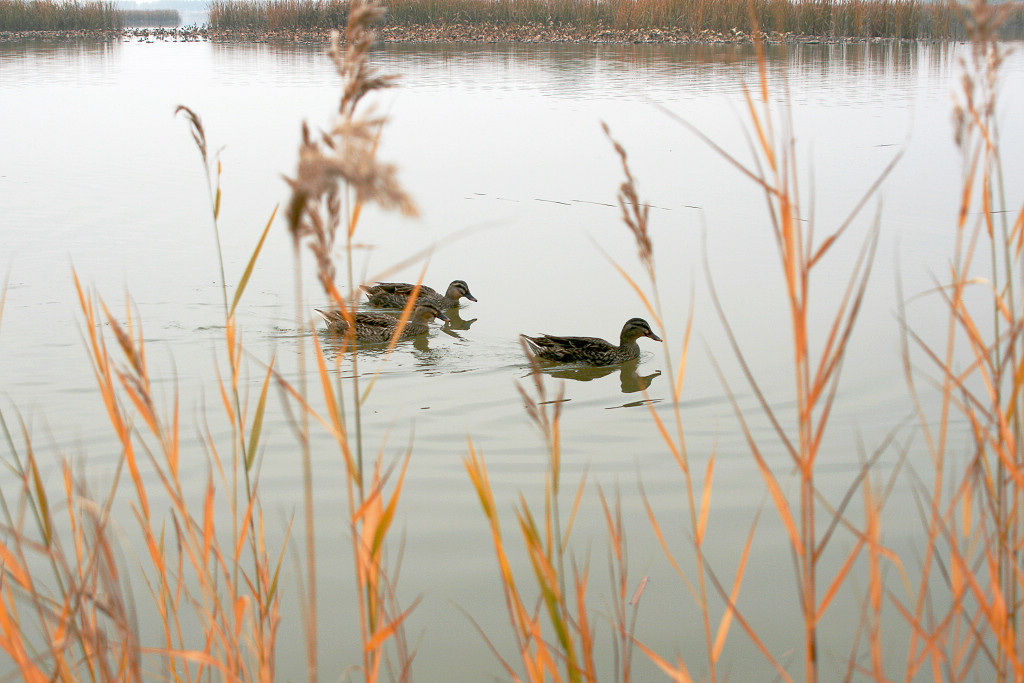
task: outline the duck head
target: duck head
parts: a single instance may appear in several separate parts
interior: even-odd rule
[[[464,297],[471,301],[476,302],[477,300],[471,293],[467,283],[463,280],[454,280],[449,285],[445,295],[447,298],[458,301],[459,299]]]

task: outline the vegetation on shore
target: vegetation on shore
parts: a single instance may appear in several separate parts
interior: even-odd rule
[[[769,403],[723,309],[715,300],[746,389],[757,400],[752,414],[735,398],[732,405],[768,497],[744,533],[735,534],[742,550],[734,566],[722,566],[704,550],[716,514],[714,453],[688,453],[683,403],[692,319],[679,337],[665,329],[648,214],[623,147],[608,134],[624,178],[617,195],[623,223],[634,239],[644,279],[628,280],[664,340],[672,409],[648,413],[668,458],[678,466],[678,505],[663,511],[644,498],[649,524],[694,608],[678,618],[700,622],[704,653],[686,661],[634,638],[645,582],[629,575],[628,530],[616,498],[598,489],[606,532],[611,595],[594,596],[587,551],[576,552],[570,538],[587,482],[566,482],[562,472],[561,399],[540,372],[520,394],[542,437],[547,464],[542,503],[532,507],[524,494],[513,511],[498,509],[483,453],[469,440],[463,466],[491,539],[513,647],[496,646],[500,634],[484,634],[509,681],[631,681],[636,658],[647,657],[672,681],[730,679],[730,646],[741,637],[764,657],[766,675],[785,681],[864,680],[1018,681],[1024,679],[1024,344],[1023,277],[1024,207],[1006,194],[1000,159],[997,93],[1002,50],[992,37],[998,11],[979,3],[953,115],[964,169],[960,211],[950,221],[957,242],[945,278],[927,295],[949,310],[946,330],[912,330],[900,299],[906,378],[917,412],[913,432],[923,451],[911,475],[901,468],[908,445],[874,444],[838,500],[819,488],[820,456],[880,235],[875,221],[849,264],[836,263],[835,244],[855,238],[850,227],[881,184],[872,185],[847,219],[830,229],[814,223],[813,200],[802,195],[793,126],[770,91],[762,57],[761,79],[744,92],[751,162],[724,155],[762,193],[784,283],[778,297],[791,335],[792,411]],[[302,289],[303,257],[311,254],[323,293],[346,316],[358,307],[354,257],[365,240],[355,238],[368,204],[413,215],[416,208],[397,180],[396,169],[375,156],[386,120],[361,103],[364,96],[394,83],[367,63],[380,8],[371,1],[355,3],[343,45],[336,36],[330,54],[344,86],[334,122],[325,132],[303,127],[285,217],[295,261],[297,347],[289,374],[270,357],[254,373],[236,313],[275,218],[271,213],[244,271],[229,283],[220,257],[224,321],[219,374],[214,382],[223,429],[197,415],[207,469],[184,451],[177,394],[151,383],[141,318],[130,304],[116,313],[75,278],[83,339],[120,459],[107,490],[92,491],[81,459],[66,458],[55,481],[45,477],[28,427],[0,417],[7,475],[0,490],[0,647],[22,681],[143,681],[153,676],[183,681],[273,681],[281,674],[275,666],[279,630],[305,628],[307,680],[334,679],[340,673],[319,671],[319,639],[332,637],[339,617],[359,625],[359,661],[344,674],[356,681],[411,680],[414,650],[403,629],[415,605],[398,603],[400,541],[393,530],[411,450],[393,460],[367,452],[360,421],[361,405],[374,386],[347,336],[332,357],[309,326]],[[282,607],[282,576],[291,541],[273,544],[266,533],[260,486],[264,415],[272,389],[280,393],[293,420],[293,453],[304,482],[294,560],[301,568],[300,617]],[[776,516],[793,560],[794,611],[801,626],[774,649],[746,618],[741,590],[757,565],[760,515]],[[347,547],[318,548],[310,437],[316,429],[336,445],[335,465],[345,472],[346,517],[330,522],[346,531]],[[920,548],[887,546],[882,514],[897,478],[909,476],[921,522]],[[317,568],[324,552],[338,552],[355,580],[342,611],[320,620]],[[220,256],[221,170],[199,115],[180,107],[203,163],[215,242]],[[841,595],[858,601],[839,642],[825,640],[822,625]],[[148,599],[159,618],[156,643],[137,621],[136,602]],[[818,289],[823,279],[847,278],[843,297],[822,304]],[[952,444],[957,420],[969,425],[970,444]],[[751,420],[764,417],[772,429],[751,428]],[[963,367],[960,346],[973,361]]]
[[[125,24],[124,15],[114,2],[99,0],[95,2],[79,2],[72,0],[0,0],[0,31],[65,31],[88,30],[121,30]]]
[[[774,37],[796,36],[835,39],[965,39],[969,36],[971,20],[959,5],[921,0],[816,0],[810,3],[791,0],[397,0],[390,4],[378,30],[381,41],[495,41],[508,42],[575,41],[656,42],[747,39],[755,32]],[[266,38],[276,34],[313,36],[317,41],[348,23],[349,0],[210,0],[207,29],[211,35]],[[110,1],[80,2],[73,0],[0,0],[0,31],[118,31],[127,26],[174,26],[180,19],[174,10],[123,10]],[[1024,37],[1024,4],[1008,3],[999,7],[999,35],[1006,38]]]
[[[656,30],[675,37],[759,32],[835,38],[967,38],[970,23],[960,6],[916,0],[817,0],[813,2],[796,2],[789,0],[581,0],[400,0],[390,3],[380,31],[386,40],[406,29],[459,27],[463,35],[467,29],[484,27],[500,38],[509,27],[530,27],[534,31],[555,28],[570,35]],[[211,0],[209,22],[214,30],[253,31],[313,31],[344,26],[349,3],[341,0]],[[1005,5],[1000,23],[1003,34],[1009,36],[1024,35],[1024,9],[1019,5]]]
[[[74,0],[0,0],[0,31],[13,32],[46,31],[54,32],[85,31],[118,32],[127,27],[139,26],[164,27],[177,27],[180,23],[180,14],[177,10],[165,9],[122,9],[114,2],[99,0],[92,2],[78,2]]]

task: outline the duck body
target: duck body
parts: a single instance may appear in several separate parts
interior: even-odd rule
[[[370,286],[362,285],[361,287],[367,294],[369,304],[376,307],[387,308],[403,308],[415,289],[415,285],[406,283],[377,283]],[[420,285],[417,302],[430,302],[442,310],[446,310],[458,306],[461,298],[476,302],[477,300],[471,293],[466,282],[462,280],[453,280],[443,295],[429,287]]]
[[[532,354],[541,359],[563,363],[584,363],[592,365],[610,365],[625,362],[639,357],[640,351],[637,339],[641,337],[647,337],[657,341],[662,341],[653,331],[645,320],[636,317],[626,322],[622,329],[618,346],[600,338],[586,337],[541,335],[534,337],[520,335]]]
[[[393,338],[399,324],[399,318],[380,312],[365,311],[354,313],[354,331],[357,340],[367,342],[388,342]],[[408,339],[428,332],[430,321],[436,318],[444,321],[449,320],[437,307],[429,303],[419,302],[401,331],[398,339]],[[326,311],[315,309],[327,322],[327,331],[336,334],[347,334],[349,330],[349,323],[345,318],[341,311],[335,310]]]

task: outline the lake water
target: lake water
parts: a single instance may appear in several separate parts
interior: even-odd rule
[[[406,539],[399,597],[406,603],[423,596],[407,627],[418,648],[413,675],[422,682],[490,680],[504,674],[466,615],[470,615],[507,657],[512,649],[488,529],[462,465],[469,437],[487,462],[510,545],[517,538],[512,511],[520,492],[540,503],[546,462],[543,442],[524,411],[515,384],[531,382],[516,336],[541,332],[615,338],[626,318],[649,315],[610,261],[647,286],[615,202],[623,171],[600,122],[625,146],[642,198],[649,202],[666,345],[643,339],[639,373],[651,380],[645,396],[616,372],[547,381],[551,394],[564,387],[563,474],[568,491],[586,474],[589,482],[573,536],[574,551],[591,559],[594,614],[606,609],[606,543],[596,486],[621,492],[629,539],[631,584],[649,577],[639,613],[637,637],[671,661],[679,654],[700,674],[703,648],[697,610],[652,535],[638,490],[638,480],[683,558],[689,543],[681,475],[653,425],[648,405],[670,420],[672,395],[665,350],[677,360],[692,302],[694,333],[681,410],[693,469],[702,472],[712,452],[717,460],[708,556],[727,584],[765,488],[710,357],[715,357],[743,409],[756,416],[758,408],[709,301],[708,273],[767,400],[793,424],[791,354],[785,294],[763,196],[755,185],[666,113],[686,119],[742,161],[748,161],[742,84],[757,81],[753,50],[744,46],[384,45],[372,54],[377,69],[403,78],[376,102],[390,119],[380,147],[421,209],[415,221],[371,210],[357,232],[356,278],[414,281],[425,264],[425,284],[438,288],[463,278],[479,300],[460,309],[464,329],[435,329],[425,342],[403,343],[388,361],[365,354],[361,372],[383,371],[363,411],[365,447],[395,457],[413,446],[397,522]],[[201,164],[177,104],[198,111],[223,165],[222,239],[228,282],[236,282],[274,206],[289,196],[281,175],[294,173],[301,121],[324,127],[340,96],[337,76],[321,47],[167,42],[105,44],[0,42],[0,267],[9,281],[0,329],[0,408],[12,429],[20,415],[48,469],[48,484],[59,488],[58,458],[70,457],[101,485],[119,456],[85,352],[72,272],[120,313],[127,291],[146,331],[148,362],[163,397],[178,390],[191,483],[201,486],[208,462],[198,436],[210,414],[212,434],[227,441],[216,388],[223,319],[216,252]],[[859,470],[859,459],[912,413],[899,356],[897,274],[907,298],[931,290],[951,259],[961,175],[950,115],[961,44],[804,45],[769,51],[770,80],[795,128],[803,196],[820,236],[834,229],[898,152],[901,162],[817,276],[816,316],[837,299],[876,210],[880,212],[880,246],[821,461],[818,481],[825,495],[838,497]],[[341,459],[325,434],[313,439],[325,681],[359,661]],[[287,379],[297,378],[298,346],[291,240],[277,221],[238,315],[255,378],[271,357]],[[763,514],[740,604],[777,657],[801,646],[798,604],[787,543],[773,510]],[[302,508],[300,453],[280,400],[273,398],[264,432],[262,495],[274,539]],[[889,505],[885,541],[910,548],[922,531],[905,483]],[[823,648],[841,672],[858,616],[842,600],[824,624]],[[771,673],[738,628],[722,655],[732,680],[762,680]],[[1011,206],[1019,206],[1024,169],[1024,126],[1003,125],[1003,157]],[[1018,50],[1005,62],[1000,109],[1004,122],[1018,121],[1024,108],[1024,58]],[[283,679],[303,678],[300,628],[289,604],[278,657]],[[923,301],[908,310],[916,329],[937,342],[945,324],[941,306]],[[755,417],[752,428],[784,479],[788,461],[769,427]],[[308,257],[302,274],[305,313],[322,304]],[[636,680],[657,680],[655,667],[637,653]],[[435,244],[428,263],[387,270]],[[285,573],[291,603],[298,575],[289,553]],[[919,440],[911,442],[910,462],[924,462]],[[836,564],[852,543],[837,544]]]

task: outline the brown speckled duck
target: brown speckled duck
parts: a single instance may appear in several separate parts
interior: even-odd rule
[[[354,317],[355,336],[357,340],[368,342],[387,342],[392,339],[400,319],[389,314],[376,312],[357,312]],[[399,339],[406,339],[425,333],[429,330],[429,322],[436,318],[445,321],[449,320],[438,307],[430,302],[418,302],[400,335]],[[327,332],[342,334],[348,331],[348,322],[339,310],[326,311],[315,309],[327,321]]]
[[[368,303],[373,306],[385,308],[403,308],[414,289],[414,285],[406,283],[379,283],[370,286],[360,285],[368,296]],[[449,285],[444,295],[429,287],[421,285],[417,301],[429,301],[442,310],[446,310],[458,306],[461,298],[476,302],[477,300],[471,293],[466,282],[462,280],[454,280]]]
[[[534,337],[521,334],[521,338],[536,357],[547,360],[568,363],[585,363],[593,365],[609,365],[624,362],[638,357],[640,352],[637,338],[647,337],[657,341],[662,341],[653,331],[647,322],[640,318],[632,318],[625,323],[620,334],[620,342],[618,346],[599,338],[543,335]]]

